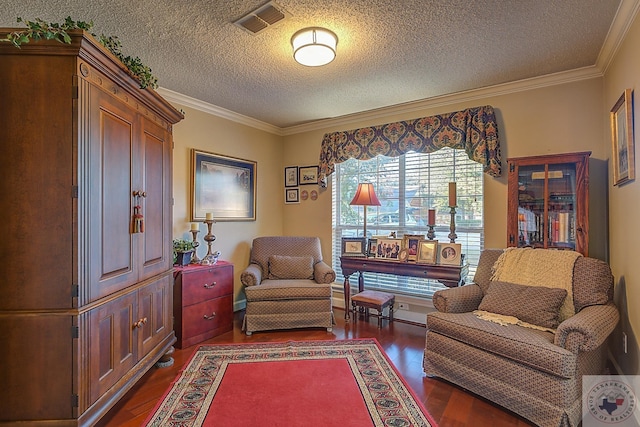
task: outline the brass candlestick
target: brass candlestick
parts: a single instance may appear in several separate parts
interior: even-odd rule
[[[197,235],[199,231],[200,230],[192,229],[190,231],[192,235],[193,247],[194,245],[194,250],[190,263],[193,264],[197,264],[201,261],[197,255],[197,248],[199,247],[199,243],[197,240]]]
[[[207,242],[208,248],[207,254],[200,263],[204,264],[215,264],[217,261],[218,253],[214,254],[211,247],[212,243],[216,240],[216,236],[212,234],[212,226],[216,221],[212,219],[210,220],[205,220],[204,223],[207,224],[208,231],[204,238],[204,239]]]
[[[435,238],[435,233],[434,229],[435,225],[428,224],[428,227],[429,229],[427,233],[427,239],[430,240],[434,240]]]
[[[455,223],[456,206],[450,206],[450,214],[451,218],[450,223],[450,232],[448,236],[450,240],[450,243],[455,243],[455,239],[457,238],[457,234],[455,232],[456,228]]]

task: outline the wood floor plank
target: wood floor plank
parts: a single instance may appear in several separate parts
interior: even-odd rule
[[[176,349],[173,355],[174,365],[167,368],[152,368],[120,402],[98,423],[96,427],[139,427],[153,410],[198,346],[202,344],[213,344],[318,340],[352,339],[357,338],[376,338],[380,343],[396,368],[440,427],[458,427],[462,426],[485,427],[524,427],[533,425],[516,415],[497,406],[454,385],[438,379],[426,377],[422,369],[422,358],[424,350],[426,330],[424,326],[395,320],[390,326],[384,321],[382,330],[377,328],[377,318],[371,317],[368,323],[362,320],[345,324],[342,310],[336,309],[336,324],[330,334],[323,329],[306,329],[282,331],[258,332],[249,337],[241,331],[243,312],[237,312],[234,317],[234,330],[186,349]]]

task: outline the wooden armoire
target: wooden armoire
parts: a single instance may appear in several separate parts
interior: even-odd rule
[[[172,126],[184,116],[151,89],[142,89],[123,64],[86,32],[74,31],[70,45],[54,41],[34,41],[17,48],[8,43],[0,43],[0,197],[2,201],[0,219],[0,259],[2,270],[0,289],[0,424],[27,421],[29,425],[93,425],[164,355],[171,351],[175,339],[172,316]],[[143,214],[143,230],[133,226],[135,213]],[[0,39],[12,29],[0,29]]]

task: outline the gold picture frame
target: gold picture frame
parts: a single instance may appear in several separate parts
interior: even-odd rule
[[[614,185],[619,186],[627,183],[635,179],[635,165],[633,127],[633,104],[632,99],[633,93],[632,89],[625,89],[625,90],[612,109],[610,114],[612,138],[612,157]]]
[[[415,235],[405,234],[403,237],[403,243],[402,248],[407,250],[407,261],[416,261],[418,256],[418,250],[419,242],[425,239],[425,235]]]
[[[438,240],[421,240],[419,243],[418,250],[417,263],[434,264],[436,263],[438,251]]]

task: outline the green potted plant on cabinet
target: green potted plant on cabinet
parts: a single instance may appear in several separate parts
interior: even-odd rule
[[[184,266],[189,264],[191,260],[192,255],[196,247],[194,242],[190,240],[184,239],[173,239],[173,244],[174,264],[180,265]]]

